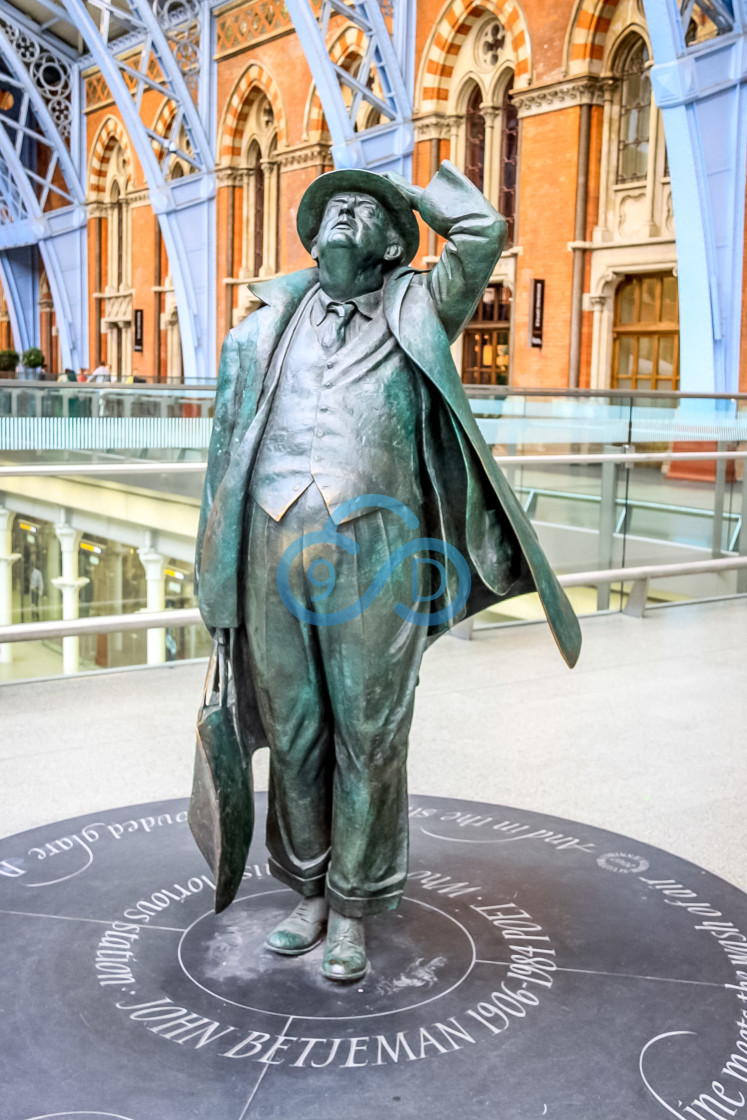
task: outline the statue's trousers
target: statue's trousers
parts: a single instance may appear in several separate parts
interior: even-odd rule
[[[297,618],[294,609],[315,610],[323,619],[357,604],[379,570],[399,546],[412,539],[413,534],[391,510],[370,511],[339,527],[359,547],[355,556],[328,543],[306,547],[291,568],[290,591],[281,596],[275,577],[283,554],[301,535],[320,530],[330,516],[314,483],[278,524],[251,501],[247,539],[245,612],[250,664],[261,719],[270,745],[270,775],[267,838],[272,874],[306,897],[325,893],[337,911],[353,917],[396,907],[406,880],[408,848],[406,754],[419,668],[428,628],[403,620],[393,609],[398,602],[409,606],[429,588],[428,564],[404,562],[370,606],[331,626]]]

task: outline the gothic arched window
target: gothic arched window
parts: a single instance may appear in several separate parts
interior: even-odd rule
[[[263,263],[264,245],[265,189],[265,178],[259,145],[254,141],[249,150],[247,163],[250,176],[250,220],[251,242],[249,248],[249,268],[251,276],[258,276]]]
[[[508,224],[508,245],[513,244],[516,197],[518,142],[518,116],[516,108],[511,99],[512,81],[505,88],[502,101],[501,122],[501,167],[499,209]]]
[[[117,290],[121,287],[124,281],[124,206],[118,181],[114,180],[111,187],[110,195],[112,231],[112,260],[113,268],[110,272],[110,284]]]
[[[483,190],[484,182],[485,158],[485,119],[481,110],[482,98],[482,92],[476,84],[467,103],[465,115],[466,134],[465,139],[465,173],[478,189]]]
[[[618,150],[616,182],[623,183],[643,179],[647,177],[649,144],[651,121],[651,87],[647,65],[649,57],[648,49],[642,38],[636,36],[623,55],[618,72],[620,79],[620,90]]]

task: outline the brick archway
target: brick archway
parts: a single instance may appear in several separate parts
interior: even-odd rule
[[[523,88],[531,83],[531,47],[526,20],[517,0],[453,0],[438,22],[425,53],[418,84],[419,98],[418,111],[425,113],[444,108],[449,97],[450,81],[459,52],[471,28],[487,14],[494,14],[506,30],[515,57],[514,85],[517,90]]]
[[[93,146],[89,165],[88,186],[90,197],[103,199],[105,195],[106,180],[109,163],[113,149],[118,144],[123,150],[128,184],[132,187],[134,180],[132,158],[128,137],[123,125],[115,117],[107,117],[101,126]]]
[[[619,0],[578,0],[571,22],[567,39],[564,63],[564,69],[569,76],[589,74],[597,75],[601,73],[605,50],[606,37]]]
[[[176,105],[172,99],[164,99],[155,117],[151,129],[162,137],[166,136],[172,124],[176,111]],[[154,141],[154,149],[158,155],[162,154],[162,150],[158,144]]]
[[[251,94],[256,90],[260,90],[268,99],[272,108],[279,146],[287,146],[287,130],[285,113],[280,93],[275,80],[264,67],[255,62],[251,62],[238,81],[229,97],[220,134],[219,150],[221,163],[230,165],[238,163],[240,159],[244,128],[251,105]]]

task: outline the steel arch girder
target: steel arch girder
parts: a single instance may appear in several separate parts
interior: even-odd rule
[[[81,177],[75,165],[70,152],[52,118],[48,108],[31,78],[27,69],[4,30],[0,26],[0,54],[23,88],[33,108],[35,116],[50,147],[56,155],[71,196],[75,202],[82,204],[85,200],[85,193]],[[54,53],[43,38],[37,38],[38,44],[50,53]],[[20,33],[29,36],[28,30],[19,23],[14,23]],[[3,19],[9,23],[14,22],[9,14],[4,9],[1,14]],[[63,63],[69,67],[72,72],[75,68],[65,58]]]
[[[180,74],[172,75],[175,101],[183,94],[183,107],[199,125],[199,135],[203,136],[202,157],[208,161],[206,171],[171,182],[166,180],[139,112],[119,69],[82,0],[61,0],[85,39],[121,113],[126,130],[135,148],[148,184],[151,204],[158,218],[171,269],[177,304],[182,345],[184,381],[209,380],[214,375],[215,335],[214,301],[207,299],[207,292],[214,291],[215,255],[214,202],[216,185],[212,167],[212,158],[204,131]],[[141,0],[130,0],[140,17]],[[164,49],[171,59],[171,52],[164,40]],[[151,14],[146,23],[150,30]],[[153,29],[154,38],[161,33]]]
[[[69,17],[83,36],[121,114],[125,128],[134,145],[150,190],[162,188],[165,183],[165,178],[153,150],[152,141],[146,131],[138,109],[122,76],[122,72],[102,37],[82,0],[60,0]]]
[[[85,229],[86,215],[84,206],[66,207],[42,213],[35,192],[19,156],[5,129],[0,126],[0,153],[18,190],[29,220],[24,223],[24,232],[29,239],[38,244],[49,282],[52,301],[55,309],[63,361],[74,368],[85,363],[81,360],[87,351],[85,331],[88,317],[86,280],[87,272]],[[38,332],[37,301],[16,315],[19,335]],[[28,328],[29,315],[33,315],[37,326]],[[14,222],[7,224],[12,238]],[[20,290],[23,285],[17,280],[15,289]],[[28,298],[28,284],[22,296]],[[33,289],[38,297],[38,284]],[[22,332],[21,322],[26,324]]]
[[[216,333],[215,240],[215,200],[213,194],[190,205],[158,211],[159,222],[170,265],[178,311],[182,348],[183,376],[185,383],[215,380]],[[154,210],[159,199],[153,199]]]
[[[88,366],[88,297],[87,274],[87,228],[85,223],[81,224],[76,223],[69,228],[62,228],[39,241],[39,249],[46,271],[55,312],[62,366],[76,370]]]
[[[38,318],[36,314],[38,291],[38,281],[34,256],[34,247],[31,243],[18,247],[0,249],[0,279],[8,308],[14,345],[20,353],[36,343],[38,332]]]
[[[677,249],[680,311],[680,388],[692,392],[736,392],[739,384],[743,255],[747,150],[747,0],[734,4],[735,31],[705,42],[693,50],[686,48],[677,0],[644,0],[654,59],[651,77],[656,102],[662,113],[669,161]]]
[[[212,171],[214,166],[214,151],[196,106],[192,99],[181,71],[177,63],[172,50],[148,0],[128,0],[129,5],[145,28],[152,41],[157,44],[160,66],[168,68],[168,81],[173,88],[174,99],[178,104],[187,120],[195,149],[195,154],[200,156],[203,171]],[[208,75],[203,76],[206,83],[209,79]],[[71,0],[62,0],[67,4]]]
[[[84,210],[55,211],[58,220],[51,225],[37,220],[9,224],[0,228],[0,257],[4,263],[0,275],[9,307],[14,335],[25,348],[38,342],[38,277],[30,278],[30,272],[37,271],[33,250],[37,245],[46,271],[55,312],[62,361],[65,366],[76,369],[88,364],[87,236]]]
[[[286,0],[286,5],[299,38],[312,74],[332,140],[332,156],[337,167],[374,167],[379,171],[396,170],[410,178],[414,135],[412,120],[412,87],[414,66],[407,63],[411,47],[405,40],[408,21],[397,23],[398,51],[390,38],[377,0],[355,0],[353,14],[359,14],[370,29],[376,48],[375,64],[388,83],[394,118],[390,123],[360,132],[355,131],[342,95],[339,79],[331,62],[319,23],[308,0]]]

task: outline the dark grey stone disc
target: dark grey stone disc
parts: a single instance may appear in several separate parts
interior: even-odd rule
[[[0,1000],[0,1120],[390,1120],[450,1119],[555,1120],[747,1119],[747,895],[687,861],[619,835],[526,811],[436,798],[411,798],[411,875],[401,909],[366,921],[371,970],[358,984],[334,985],[320,977],[321,946],[301,958],[280,958],[262,948],[266,933],[297,898],[269,876],[263,844],[264,799],[259,797],[256,835],[240,895],[227,912],[213,914],[211,879],[186,825],[186,801],[147,804],[62,822],[0,841],[0,928],[4,966]]]

